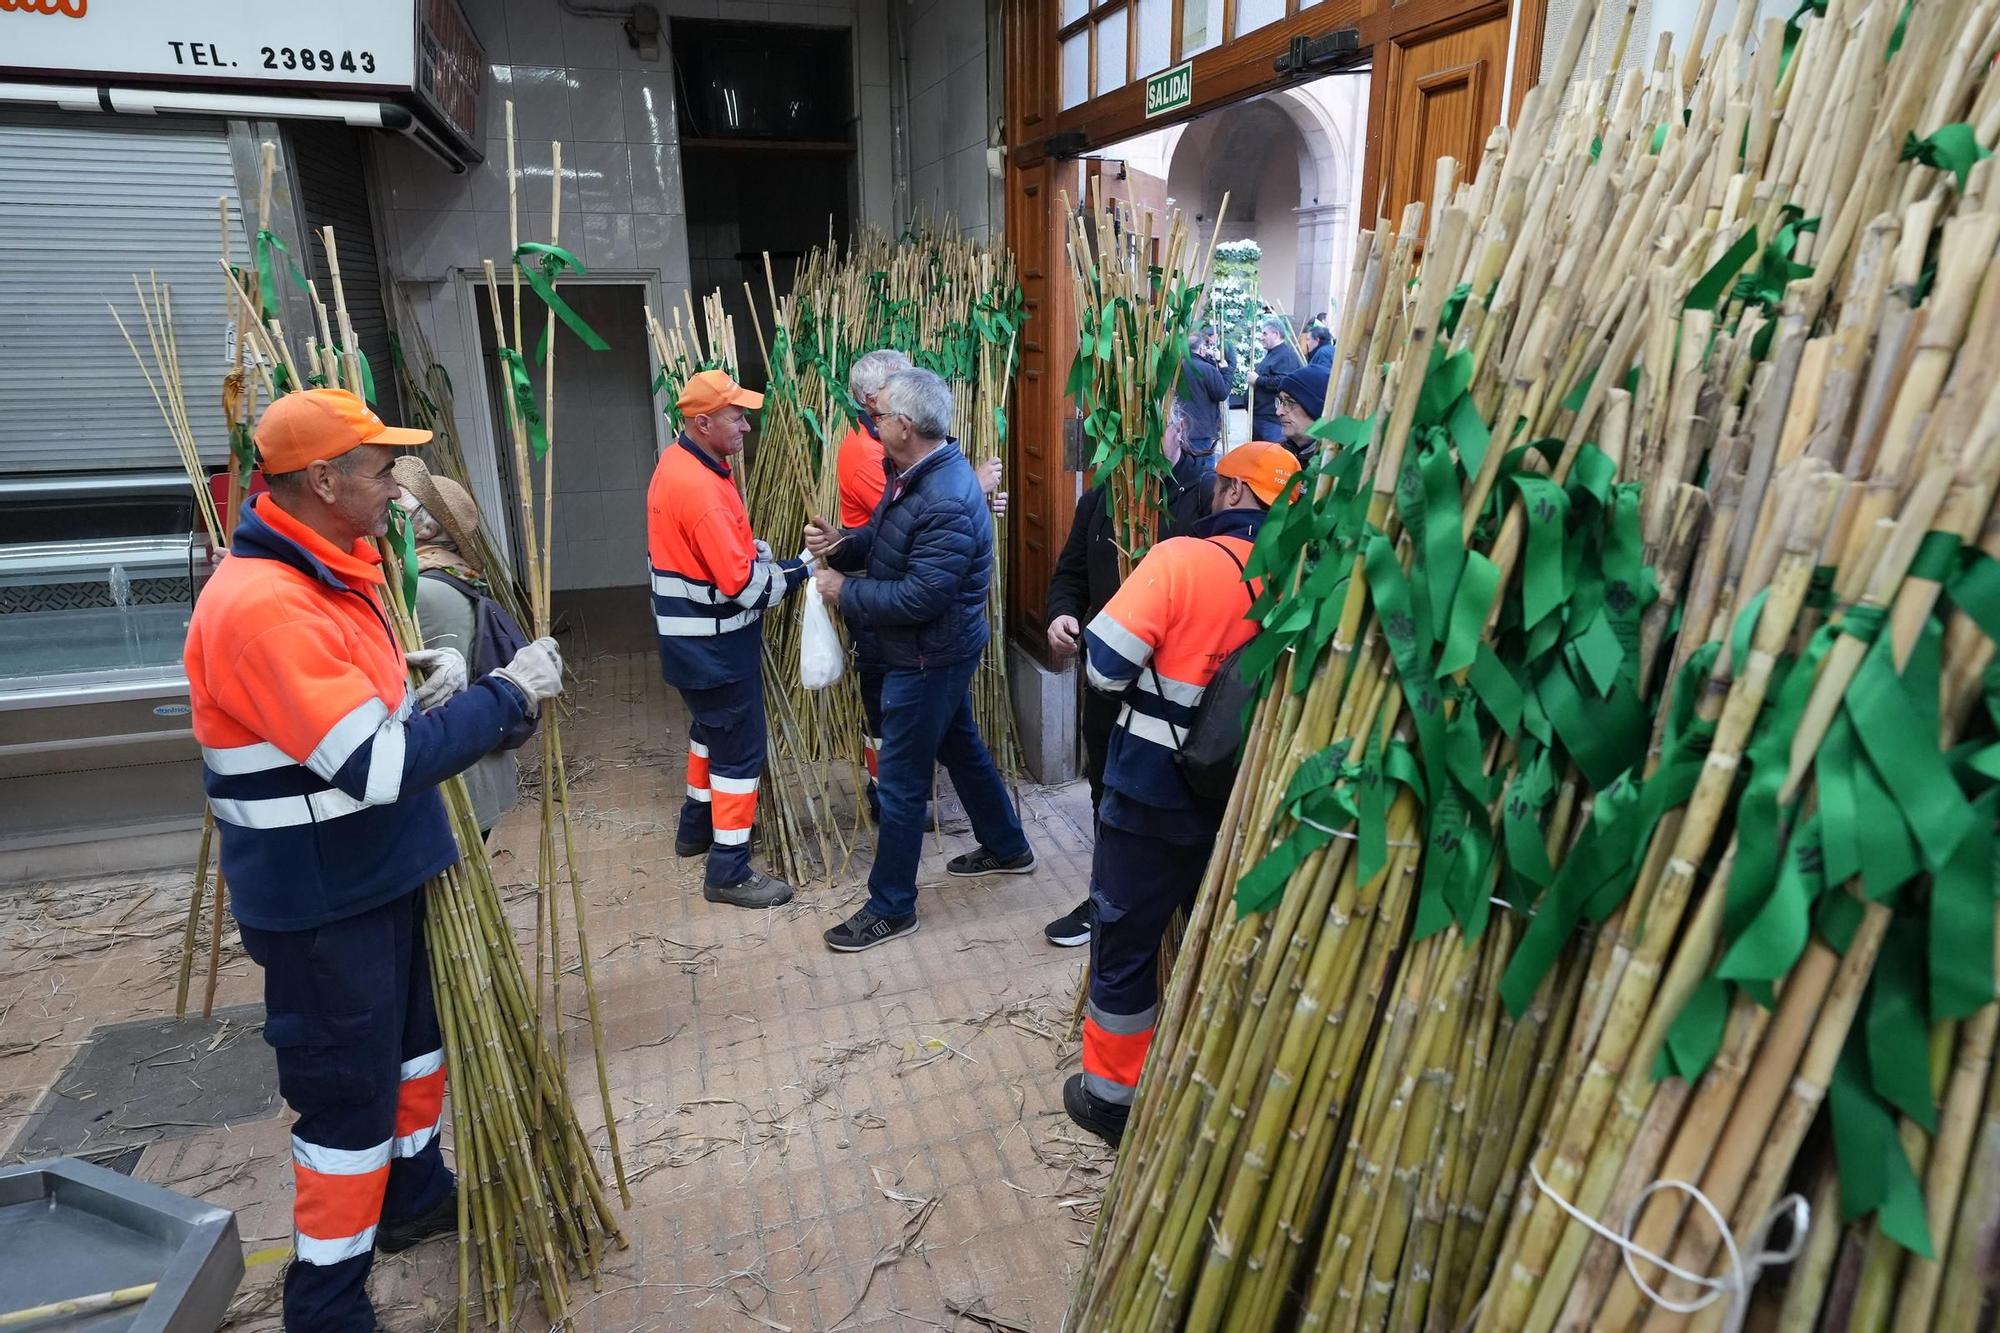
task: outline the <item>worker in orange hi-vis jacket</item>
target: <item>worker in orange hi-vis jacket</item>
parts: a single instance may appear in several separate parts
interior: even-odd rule
[[[691,716],[686,792],[675,847],[682,857],[707,855],[703,895],[710,901],[750,908],[775,907],[791,900],[793,888],[782,880],[751,870],[749,851],[766,751],[766,728],[761,680],[762,616],[798,587],[813,566],[809,555],[778,562],[767,545],[755,538],[730,466],[752,428],[747,412],[762,406],[763,395],[739,387],[724,370],[711,370],[692,375],[677,399],[684,423],[682,435],[660,455],[647,495],[651,594],[663,679],[677,689]]]
[[[1175,910],[1192,905],[1220,822],[1222,805],[1195,794],[1180,773],[1175,756],[1221,661],[1255,635],[1256,625],[1246,617],[1257,590],[1244,568],[1264,517],[1301,471],[1295,457],[1283,445],[1257,441],[1229,451],[1217,464],[1211,513],[1194,524],[1192,533],[1155,544],[1084,632],[1089,685],[1121,697],[1124,703],[1109,742],[1090,881],[1093,927],[1081,1070],[1064,1084],[1064,1106],[1075,1122],[1115,1144],[1122,1136],[1155,1025],[1158,1004],[1157,963],[1161,939]]]
[[[245,947],[265,975],[265,1039],[275,1050],[280,1092],[297,1116],[293,1135],[295,1254],[285,1279],[284,1325],[295,1333],[344,1333],[377,1327],[364,1287],[375,1250],[396,1251],[457,1229],[456,1185],[438,1144],[446,1072],[424,941],[422,886],[459,857],[437,785],[470,767],[562,689],[562,663],[552,639],[530,642],[506,665],[468,684],[465,659],[453,649],[401,652],[384,608],[384,575],[375,545],[399,492],[392,451],[428,442],[430,432],[389,428],[355,394],[316,388],[278,398],[263,414],[253,436],[269,491],[246,500],[230,551],[193,608],[184,657],[207,794],[221,842],[221,862]],[[412,667],[425,677],[413,691],[406,684]]]

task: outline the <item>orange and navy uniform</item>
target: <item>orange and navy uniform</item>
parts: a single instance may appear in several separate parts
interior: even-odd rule
[[[840,505],[839,523],[842,528],[855,529],[867,526],[872,520],[886,489],[885,453],[873,415],[864,411],[857,414],[857,422],[840,441],[836,457],[836,466]]]
[[[800,560],[768,561],[758,557],[747,512],[727,464],[715,461],[684,436],[661,453],[649,486],[647,504],[652,597],[664,681],[681,689],[709,689],[758,675],[761,647],[761,617],[802,581],[808,569]]]
[[[1091,876],[1093,921],[1089,986],[1083,1026],[1083,1088],[1101,1101],[1127,1106],[1132,1103],[1158,1014],[1158,945],[1175,910],[1192,904],[1219,821],[1220,805],[1197,796],[1181,777],[1174,757],[1222,660],[1253,637],[1257,626],[1246,617],[1255,589],[1245,586],[1239,562],[1246,562],[1265,513],[1238,508],[1197,521],[1191,534],[1155,545],[1084,632],[1089,684],[1124,699],[1109,745]]]
[[[221,839],[221,860],[235,913],[244,924],[271,931],[309,930],[412,891],[458,859],[437,785],[495,748],[508,727],[529,717],[526,701],[511,684],[491,675],[428,713],[412,712],[405,664],[383,609],[381,560],[367,542],[342,552],[260,494],[247,501],[230,551],[196,603],[185,647],[194,734],[203,751],[205,788]]]
[[[423,944],[421,886],[459,856],[436,784],[473,764],[528,715],[528,703],[511,683],[490,675],[428,712],[413,712],[404,662],[383,609],[380,559],[366,541],[341,551],[264,495],[247,500],[227,558],[196,601],[184,655],[207,792],[221,841],[221,863],[246,949],[265,973],[265,1040],[275,1049],[280,1091],[298,1116],[293,1135],[295,1263],[287,1276],[286,1321],[293,1328],[349,1327],[366,1314],[365,1284],[378,1224],[418,1217],[448,1197],[452,1181],[438,1143],[446,1074]]]
[[[1256,625],[1245,617],[1254,589],[1243,588],[1240,562],[1246,563],[1264,512],[1238,509],[1212,515],[1195,523],[1192,535],[1172,538],[1155,545],[1085,630],[1087,677],[1092,688],[1125,698],[1107,750],[1105,791],[1145,806],[1172,811],[1198,810],[1203,804],[1181,778],[1174,759],[1207,686],[1223,659],[1255,634]]]

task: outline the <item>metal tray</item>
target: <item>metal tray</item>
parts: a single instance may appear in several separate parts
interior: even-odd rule
[[[144,1303],[32,1326],[71,1333],[209,1333],[220,1324],[244,1272],[234,1214],[82,1161],[64,1158],[0,1169],[0,1312],[13,1311],[152,1282],[157,1288]]]

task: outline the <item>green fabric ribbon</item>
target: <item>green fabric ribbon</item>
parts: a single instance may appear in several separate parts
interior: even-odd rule
[[[1690,1083],[1700,1078],[1719,1050],[1725,1035],[1730,1002],[1728,985],[1715,976],[1708,976],[1700,982],[1667,1032],[1652,1071],[1655,1080],[1676,1077]]]
[[[1877,1095],[1928,1132],[1936,1133],[1937,1111],[1931,1088],[1928,1023],[1924,1010],[1924,930],[1921,920],[1900,915],[1892,919],[1870,982],[1866,1013],[1861,1024],[1872,1085]]]
[[[1737,276],[1758,250],[1758,239],[1755,228],[1750,228],[1707,270],[1690,291],[1683,304],[1684,310],[1714,311],[1723,298],[1732,288]]]
[[[241,422],[232,422],[230,426],[230,445],[232,458],[238,482],[246,491],[257,466],[257,460],[253,434],[249,424]]]
[[[573,309],[557,292],[555,284],[558,277],[567,270],[584,277],[588,271],[572,253],[560,247],[541,243],[527,242],[518,246],[513,255],[514,262],[536,295],[591,351],[608,351],[608,345]],[[543,344],[537,348],[536,359],[545,362],[547,353],[545,333]]]
[[[255,241],[256,260],[260,283],[259,294],[262,318],[267,322],[278,316],[278,309],[274,254],[283,255],[287,273],[301,294],[310,297],[310,284],[298,264],[292,260],[288,249],[278,235],[268,229],[259,229]]]
[[[420,571],[416,550],[415,531],[409,515],[399,503],[389,505],[389,535],[399,577],[402,605],[407,609],[414,611]]]
[[[1870,1087],[1865,1036],[1857,1026],[1837,1064],[1828,1089],[1828,1108],[1832,1123],[1844,1220],[1851,1221],[1874,1212],[1885,1235],[1923,1258],[1934,1259],[1921,1185],[1902,1147],[1893,1114]]]
[[[1965,191],[1970,170],[1980,161],[1992,156],[1992,151],[1978,143],[1973,126],[1965,122],[1955,122],[1944,126],[1921,139],[1913,134],[1907,135],[1899,158],[1904,161],[1915,160],[1931,168],[1952,171],[1961,192]]]
[[[1997,892],[2000,888],[2000,870],[1995,861],[1995,821],[2000,809],[2000,787],[1989,788],[1973,805],[1973,828],[1955,850],[1949,862],[1933,877],[1929,906],[1928,938],[1929,1012],[1937,1021],[1967,1019],[1994,998],[1995,984],[1993,965]]]
[[[1793,58],[1802,36],[1803,19],[1810,14],[1824,19],[1828,0],[1800,0],[1799,4],[1785,24],[1784,29],[1779,75],[1781,81]]]
[[[527,431],[533,457],[538,461],[546,455],[550,447],[529,372],[520,354],[510,347],[503,345],[498,350],[507,376],[514,413]]]

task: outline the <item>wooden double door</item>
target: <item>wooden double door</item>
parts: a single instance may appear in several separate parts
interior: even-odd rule
[[[1027,312],[1010,438],[1013,500],[1010,612],[1025,645],[1040,656],[1045,650],[1043,595],[1074,510],[1077,481],[1063,448],[1073,407],[1063,392],[1077,336],[1060,198],[1076,203],[1085,182],[1099,169],[1090,152],[1173,120],[1144,118],[1143,91],[1137,82],[1064,111],[1059,105],[1061,39],[1075,34],[1077,0],[1002,0],[1007,152],[1005,234],[1021,275]],[[1534,78],[1546,0],[1332,0],[1306,8],[1290,0],[1286,19],[1193,58],[1193,98],[1182,119],[1285,86],[1272,64],[1292,38],[1357,27],[1372,68],[1361,200],[1354,213],[1361,228],[1377,215],[1394,219],[1412,199],[1431,204],[1435,159],[1448,154],[1473,170],[1491,129],[1500,119],[1509,84],[1510,3],[1521,7],[1512,82],[1514,103]],[[1106,193],[1152,206],[1151,183],[1105,178]],[[1113,9],[1117,0],[1089,0],[1088,14]]]

